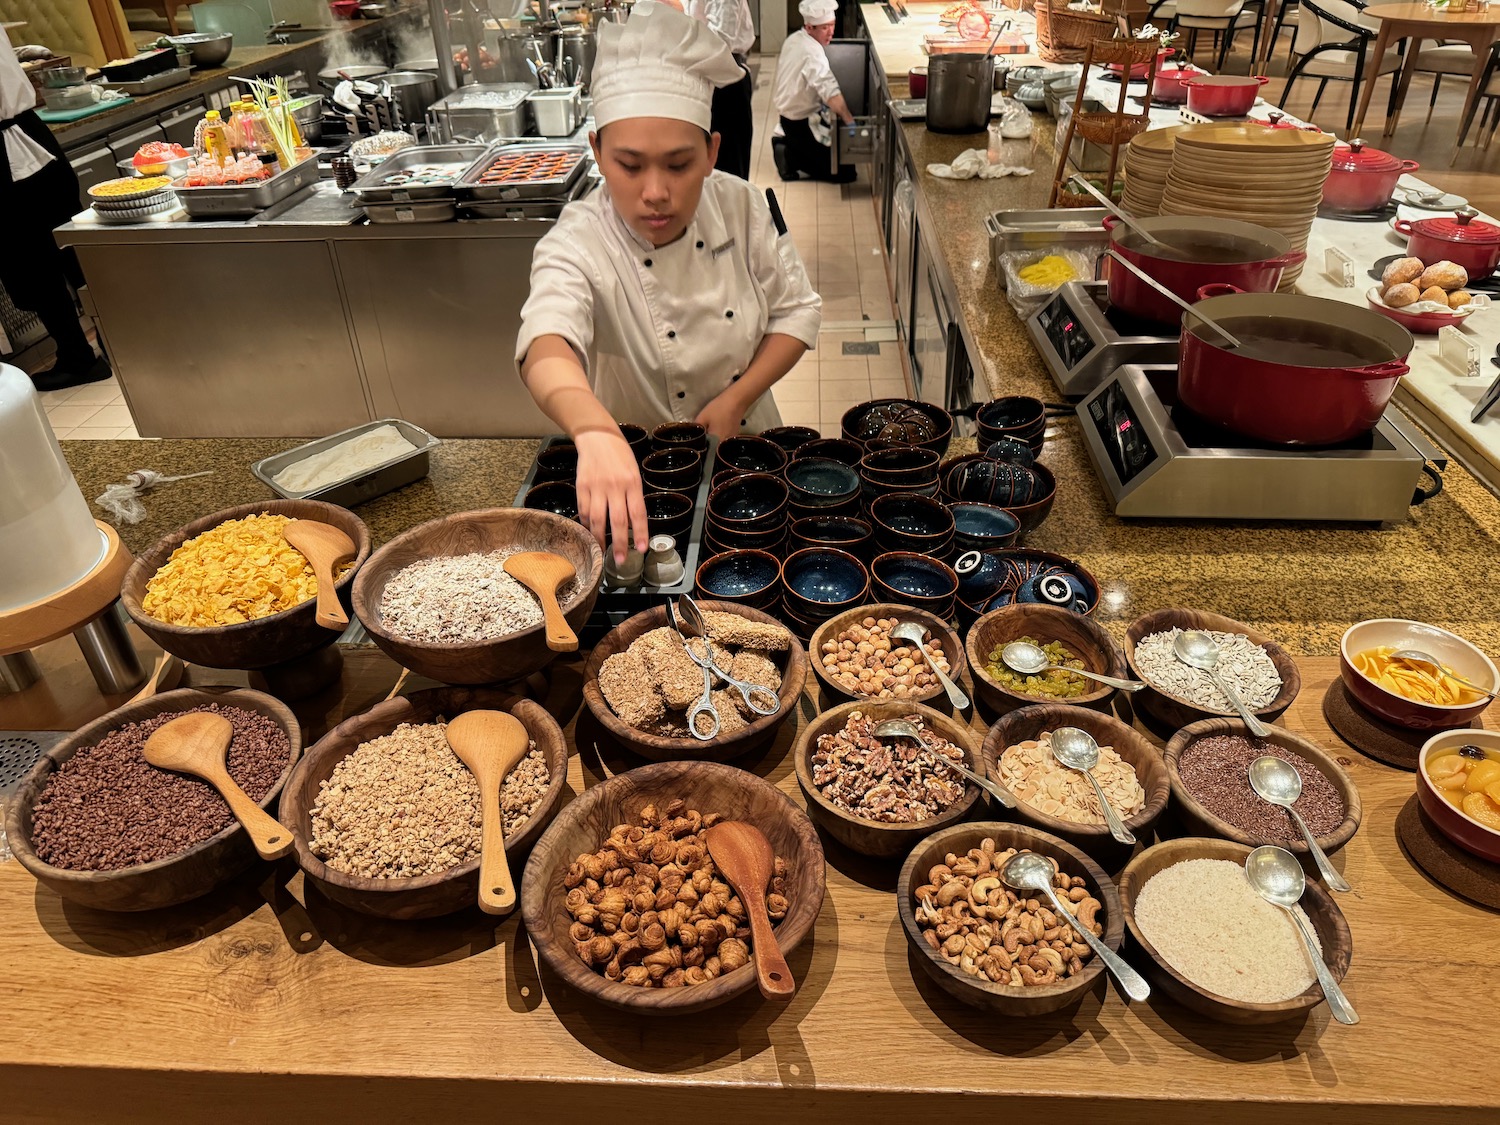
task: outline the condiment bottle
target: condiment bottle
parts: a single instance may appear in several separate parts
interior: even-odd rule
[[[233,144],[228,129],[217,110],[208,110],[205,116],[205,125],[203,133],[203,148],[206,154],[212,157],[221,167],[234,160]]]

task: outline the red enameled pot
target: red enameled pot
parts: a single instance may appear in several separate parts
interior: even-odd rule
[[[1270,81],[1268,77],[1259,76],[1204,75],[1187,79],[1184,83],[1188,89],[1188,108],[1190,112],[1211,117],[1244,117],[1255,104],[1260,88]]]
[[[1166,216],[1134,220],[1140,227],[1169,244],[1174,233],[1193,243],[1222,249],[1220,256],[1237,257],[1238,261],[1185,261],[1157,255],[1151,246],[1110,215],[1102,220],[1116,252],[1189,304],[1197,300],[1200,288],[1215,283],[1228,282],[1247,292],[1273,292],[1280,283],[1284,268],[1305,260],[1305,252],[1293,250],[1288,239],[1271,229],[1233,220]],[[1108,279],[1109,304],[1133,316],[1175,326],[1182,321],[1183,310],[1130,271],[1112,262]]]
[[[1409,237],[1408,254],[1430,265],[1442,260],[1451,261],[1466,269],[1470,283],[1485,280],[1500,267],[1500,226],[1475,219],[1477,212],[1469,207],[1457,212],[1454,218],[1438,217],[1422,219],[1416,221],[1398,220],[1395,224],[1396,232]]]
[[[1206,77],[1208,73],[1190,64],[1165,67],[1158,71],[1152,86],[1152,100],[1172,104],[1182,104],[1189,100],[1189,91],[1186,84],[1188,80],[1199,77]]]
[[[1338,301],[1287,293],[1243,293],[1228,285],[1205,286],[1193,310],[1225,324],[1226,330],[1242,335],[1243,350],[1229,348],[1214,330],[1190,313],[1185,313],[1180,340],[1178,399],[1184,406],[1211,422],[1262,442],[1290,445],[1327,445],[1346,441],[1370,430],[1379,421],[1401,376],[1409,370],[1406,359],[1415,344],[1409,331],[1370,309]],[[1297,341],[1327,336],[1329,327],[1338,329],[1368,354],[1369,363],[1341,367],[1295,360],[1308,357],[1308,346]],[[1290,362],[1255,355],[1269,346],[1279,349]]]
[[[1367,148],[1358,138],[1348,144],[1336,146],[1330,172],[1324,184],[1322,207],[1326,210],[1350,213],[1377,211],[1389,204],[1401,174],[1418,170],[1419,162],[1400,159],[1380,150]]]

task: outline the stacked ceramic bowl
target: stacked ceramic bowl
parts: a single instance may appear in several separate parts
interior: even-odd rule
[[[711,489],[708,495],[703,540],[705,553],[710,556],[736,549],[758,550],[778,553],[784,541],[788,516],[789,485],[781,477],[765,473],[736,475]]]
[[[983,452],[1004,438],[1029,445],[1033,455],[1040,453],[1044,445],[1046,428],[1045,405],[1041,400],[1025,396],[1005,396],[980,406],[975,413],[977,446]]]
[[[888,494],[874,498],[869,508],[875,546],[882,551],[915,551],[943,561],[950,561],[955,549],[956,526],[954,513],[941,501],[932,497],[902,494]]]
[[[863,562],[850,553],[831,547],[816,546],[802,549],[787,556],[781,566],[783,605],[781,617],[786,624],[805,639],[825,621],[870,599],[870,574]]]
[[[918,446],[896,446],[867,452],[859,463],[858,472],[861,480],[864,504],[867,511],[876,500],[888,495],[934,496],[939,490],[940,457],[936,451]]]
[[[804,457],[792,460],[785,468],[784,475],[789,492],[790,514],[793,519],[859,515],[862,479],[854,467],[830,458]]]
[[[953,416],[941,408],[918,400],[892,398],[868,401],[850,408],[841,419],[842,438],[863,443],[872,451],[889,446],[914,445],[930,449],[940,456],[946,453],[953,431]]]
[[[1294,250],[1305,250],[1331,164],[1334,145],[1333,135],[1294,129],[1270,129],[1258,125],[1210,126],[1182,130],[1174,139],[1171,168],[1160,206],[1160,215],[1205,216],[1242,220],[1274,230],[1288,238]],[[1288,291],[1302,272],[1303,262],[1286,269],[1279,288]]]
[[[88,192],[94,216],[98,222],[113,224],[132,223],[174,210],[177,205],[177,198],[171,187],[171,179],[165,176],[150,177],[123,177],[94,185]]]
[[[1188,127],[1181,125],[1144,131],[1131,139],[1124,155],[1125,187],[1121,202],[1122,209],[1136,218],[1156,216],[1159,212],[1162,196],[1165,190],[1172,163],[1172,154],[1176,135]]]

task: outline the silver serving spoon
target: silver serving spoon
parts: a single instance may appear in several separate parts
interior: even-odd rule
[[[1434,656],[1416,649],[1401,649],[1391,653],[1390,658],[1429,665],[1437,669],[1440,675],[1478,691],[1490,698],[1494,698],[1500,691],[1496,689],[1487,689],[1444,668]]]
[[[1136,842],[1135,836],[1123,823],[1107,798],[1092,771],[1099,761],[1099,747],[1095,739],[1085,731],[1074,727],[1061,727],[1051,733],[1050,744],[1053,755],[1065,766],[1083,772],[1089,779],[1099,799],[1110,833],[1115,840],[1123,844],[1132,845]]]
[[[992,795],[1003,807],[1014,810],[1017,806],[1017,799],[1006,790],[989,779],[970,769],[965,765],[939,755],[945,764]],[[919,728],[907,720],[891,719],[877,724],[872,733],[881,739],[908,738],[924,749],[930,749],[921,741]]]
[[[1148,685],[1141,682],[1126,680],[1085,670],[1051,663],[1041,647],[1024,641],[1013,641],[1002,647],[1001,660],[1013,670],[1028,675],[1050,670],[1063,670],[1123,690],[1133,692],[1141,690]]]
[[[1161,246],[1170,245],[1140,225],[1116,203],[1101,192],[1082,175],[1076,174],[1071,177],[1072,182],[1080,186],[1125,225],[1130,230],[1150,245]]]
[[[1003,881],[1013,889],[1043,892],[1059,916],[1068,918],[1073,928],[1099,957],[1117,980],[1123,992],[1132,1000],[1143,1001],[1150,995],[1150,987],[1140,974],[1073,917],[1072,913],[1052,888],[1056,869],[1051,860],[1035,853],[1018,853],[1006,862],[1000,873]]]
[[[1301,935],[1334,1018],[1345,1025],[1359,1023],[1359,1017],[1335,980],[1322,956],[1306,923],[1292,908],[1298,903],[1306,888],[1305,875],[1296,858],[1284,849],[1268,845],[1254,849],[1245,859],[1245,873],[1252,888],[1265,900],[1284,909],[1296,925]]]
[[[1238,695],[1218,674],[1215,667],[1221,658],[1221,651],[1210,636],[1203,631],[1189,630],[1178,634],[1173,643],[1174,654],[1184,664],[1206,672],[1223,693],[1255,737],[1267,737],[1268,729],[1245,705]]]
[[[959,710],[967,710],[970,706],[971,700],[948,676],[937,667],[926,650],[924,640],[926,632],[923,626],[913,622],[907,622],[898,625],[889,635],[894,639],[905,641],[918,651],[944,688],[952,705]]]
[[[1302,793],[1303,786],[1300,774],[1292,765],[1272,755],[1264,755],[1251,762],[1248,768],[1249,783],[1256,794],[1269,803],[1284,808],[1302,833],[1326,885],[1333,891],[1348,892],[1352,889],[1345,879],[1333,868],[1326,854],[1316,842],[1305,821],[1293,806]]]

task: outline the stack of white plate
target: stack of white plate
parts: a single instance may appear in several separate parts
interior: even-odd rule
[[[1163,128],[1147,130],[1134,136],[1125,150],[1123,167],[1125,186],[1120,206],[1134,217],[1152,217],[1159,214],[1161,199],[1171,167],[1175,137],[1188,126],[1171,126]]]
[[[1241,220],[1275,230],[1289,239],[1296,250],[1304,250],[1330,168],[1334,144],[1333,135],[1293,129],[1274,129],[1253,125],[1195,127],[1181,132],[1174,139],[1171,168],[1160,204],[1160,215],[1207,216]],[[1303,264],[1286,269],[1280,288],[1288,290],[1300,275]]]
[[[96,219],[104,223],[130,223],[176,208],[177,200],[169,179],[162,177],[123,177],[90,187],[89,194]]]

